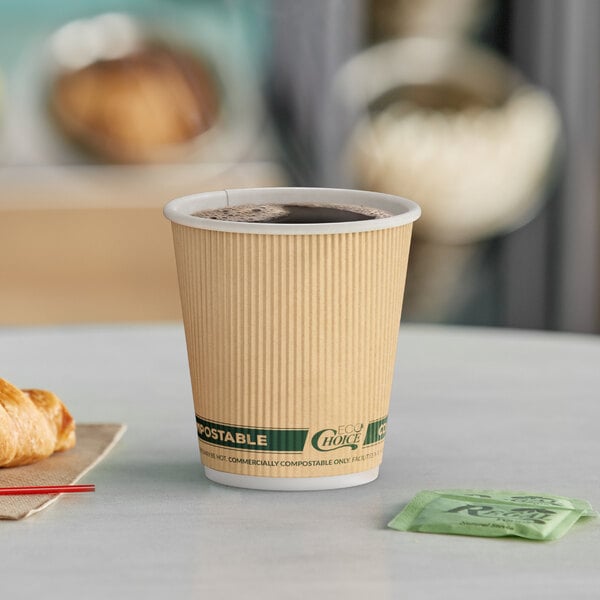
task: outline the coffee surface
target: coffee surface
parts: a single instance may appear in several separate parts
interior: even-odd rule
[[[255,223],[304,224],[331,223],[351,222],[381,218],[392,216],[389,212],[380,209],[364,206],[333,204],[300,204],[288,203],[286,204],[270,204],[258,205],[252,204],[227,207],[196,212],[194,216],[216,220]]]

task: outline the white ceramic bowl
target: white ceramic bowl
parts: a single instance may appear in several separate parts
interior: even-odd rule
[[[425,39],[404,39],[375,46],[353,59],[343,68],[335,84],[334,97],[355,123],[344,157],[355,179],[354,186],[412,198],[422,207],[422,217],[415,227],[415,236],[441,243],[472,243],[515,229],[533,216],[542,204],[544,188],[552,169],[560,135],[560,119],[552,98],[542,90],[526,83],[522,76],[501,58],[490,51],[461,41]],[[442,85],[477,99],[477,103],[465,103],[464,107],[444,107],[444,92],[438,94],[439,106],[425,106],[392,97],[407,88],[433,90]]]

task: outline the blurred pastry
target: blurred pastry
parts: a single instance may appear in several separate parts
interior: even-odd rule
[[[199,59],[187,53],[160,45],[147,45],[118,58],[98,60],[81,68],[63,71],[55,78],[50,91],[51,108],[59,125],[68,136],[98,156],[111,162],[128,163],[161,162],[176,159],[189,149],[190,144],[214,125],[218,115],[218,87],[208,67]]]

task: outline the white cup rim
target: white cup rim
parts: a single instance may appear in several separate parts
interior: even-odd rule
[[[398,196],[369,191],[335,188],[295,187],[268,187],[266,188],[251,188],[231,189],[193,194],[175,199],[166,204],[163,211],[166,218],[175,223],[192,228],[231,232],[279,235],[350,233],[386,229],[406,225],[418,219],[422,211],[415,202]],[[322,202],[349,205],[359,205],[382,209],[390,212],[393,216],[381,218],[349,222],[306,224],[265,223],[248,223],[233,221],[222,221],[194,216],[194,213],[201,210],[248,204],[289,203],[292,202]]]

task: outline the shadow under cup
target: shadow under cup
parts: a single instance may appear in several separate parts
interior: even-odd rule
[[[276,490],[304,490],[331,489],[359,485],[376,479],[382,457],[412,227],[421,212],[417,204],[397,196],[353,190],[309,188],[263,188],[202,193],[173,200],[163,210],[172,227],[201,458],[208,479],[237,487]],[[389,212],[389,217],[349,222],[302,224],[222,221],[194,216],[199,211],[229,206],[272,203],[283,204],[305,203],[371,207]]]

